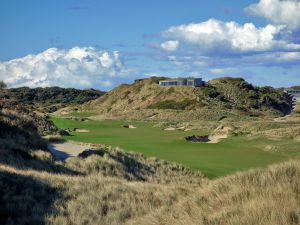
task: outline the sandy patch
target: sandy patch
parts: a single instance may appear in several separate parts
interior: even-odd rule
[[[91,131],[87,129],[82,129],[76,128],[75,127],[74,132],[83,133],[87,133]]]
[[[192,129],[187,129],[187,128],[183,126],[181,127],[170,127],[163,129],[166,131],[175,131],[173,130],[186,131],[190,130]]]
[[[68,115],[69,113],[70,112],[62,111],[61,110],[61,115]]]
[[[60,160],[64,160],[69,157],[76,156],[83,151],[87,149],[89,149],[89,144],[84,144],[86,145],[81,144],[77,144],[72,142],[55,142],[53,143],[49,143],[48,146],[49,151],[54,155],[55,159]]]
[[[104,145],[99,144],[95,144],[76,142],[72,142],[69,141],[65,142],[53,142],[48,144],[48,148],[49,150],[54,156],[56,160],[64,160],[69,157],[72,157],[77,156],[82,152],[89,149],[93,149],[103,147]]]
[[[222,134],[224,135],[217,135],[209,136],[209,141],[205,143],[218,143],[223,139],[229,138],[228,137],[228,135],[226,134]]]
[[[173,131],[177,129],[173,127],[169,127],[164,129],[166,131]]]

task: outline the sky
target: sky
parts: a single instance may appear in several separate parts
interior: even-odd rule
[[[253,84],[261,86],[266,85],[281,87],[300,85],[300,0],[212,0],[208,1],[194,0],[128,0],[124,1],[116,0],[0,0],[0,80],[4,80],[10,87],[28,86],[33,87],[55,86],[109,90],[122,83],[131,83],[134,79],[152,76],[166,76],[171,77],[188,76],[201,77],[205,80],[225,76],[242,77]]]

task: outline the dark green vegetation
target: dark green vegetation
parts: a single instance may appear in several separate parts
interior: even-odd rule
[[[244,136],[233,137],[222,141],[216,144],[200,143],[190,143],[185,140],[185,137],[193,134],[204,135],[203,131],[165,131],[157,127],[153,127],[154,123],[148,122],[105,121],[79,121],[60,118],[51,118],[59,128],[79,128],[91,130],[87,133],[74,133],[70,136],[64,137],[68,140],[93,143],[97,143],[120,147],[129,151],[141,152],[147,156],[154,156],[166,160],[178,162],[190,167],[201,171],[211,177],[222,176],[236,171],[265,166],[271,163],[285,160],[292,156],[299,155],[297,148],[297,142],[288,139],[284,140],[269,140],[265,138],[251,138]],[[276,152],[268,152],[264,151],[264,147],[270,144],[278,146],[280,149]],[[136,129],[129,129],[123,128],[123,125],[129,123],[137,127]],[[283,151],[288,147],[290,150]]]
[[[97,98],[103,95],[104,92],[92,89],[80,90],[72,88],[49,87],[43,88],[37,88],[22,87],[18,88],[5,89],[0,91],[0,98],[7,99],[12,99],[17,101],[23,104],[37,106],[41,106],[46,107],[46,111],[51,112],[55,111],[59,108],[64,107],[68,105],[81,104],[86,102]]]

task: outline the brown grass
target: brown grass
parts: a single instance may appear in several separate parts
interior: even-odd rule
[[[161,184],[149,182],[131,182],[123,179],[104,176],[98,173],[83,175],[58,174],[31,170],[23,170],[8,166],[0,165],[0,188],[1,192],[0,207],[1,214],[0,218],[1,224],[81,224],[108,224],[112,225],[127,224],[175,225],[184,224],[190,225],[201,224],[206,225],[219,224],[223,225],[240,224],[263,224],[282,225],[299,224],[300,214],[300,160],[295,160],[263,169],[245,172],[212,181],[207,185]]]
[[[159,210],[155,213],[139,219],[131,224],[171,225],[184,224],[188,225],[203,224],[207,225],[220,224],[224,225],[239,224],[248,225],[257,224],[288,225],[300,223],[300,191],[299,187],[300,183],[300,160],[296,160],[285,163],[272,166],[265,170],[254,170],[249,172],[241,173],[231,176],[213,181],[208,185],[202,188],[197,189],[190,195],[175,205],[166,210]]]

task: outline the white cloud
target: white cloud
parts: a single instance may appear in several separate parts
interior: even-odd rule
[[[167,41],[163,43],[160,45],[162,49],[169,51],[174,51],[178,49],[179,45],[179,44],[178,40],[169,40],[171,41]]]
[[[178,43],[200,46],[202,51],[222,51],[226,52],[230,51],[237,52],[260,51],[270,50],[276,47],[288,48],[287,43],[283,41],[276,40],[276,36],[284,28],[281,26],[268,25],[259,29],[253,23],[248,23],[241,25],[235,22],[225,22],[215,19],[211,19],[205,22],[176,26],[172,27],[162,33],[166,39],[176,39],[180,41]],[[295,45],[290,47],[296,48],[300,48],[300,46]]]
[[[225,22],[215,19],[211,19],[204,22],[180,25],[171,27],[162,33],[162,37],[165,43],[171,40],[177,40],[180,47],[172,52],[171,56],[169,50],[162,54],[162,58],[170,62],[174,65],[181,69],[193,71],[202,68],[207,68],[211,74],[231,73],[235,71],[228,71],[220,70],[220,68],[227,68],[245,65],[251,65],[270,66],[277,65],[283,67],[299,65],[300,44],[294,43],[290,37],[291,32],[285,26],[279,25],[269,25],[262,27],[256,27],[253,23],[240,24],[233,22]]]
[[[112,85],[112,80],[117,77],[125,75],[126,71],[121,61],[119,52],[115,52],[99,51],[92,47],[74,47],[68,50],[62,50],[55,48],[50,48],[45,51],[35,55],[30,55],[4,62],[0,62],[0,80],[4,80],[10,87],[23,86],[28,86],[32,87],[43,86],[55,86],[84,88],[95,87],[107,87]]]
[[[282,24],[287,26],[292,29],[295,29],[300,27],[300,1],[298,0],[260,0],[259,3],[253,4],[249,6],[246,10],[251,13],[255,15],[264,17],[273,23],[278,24]]]
[[[294,61],[298,61],[299,65],[300,63],[300,52],[286,52],[279,54],[278,59],[277,57],[278,61],[285,62]]]
[[[236,71],[236,68],[214,68],[209,70],[210,72],[210,73],[214,74],[218,74],[218,75],[222,74],[222,75],[226,74],[230,74]]]

